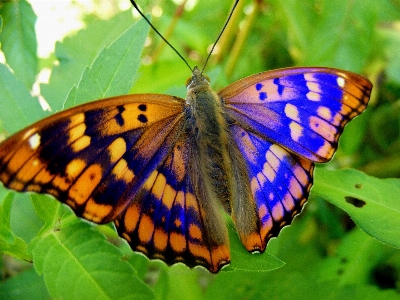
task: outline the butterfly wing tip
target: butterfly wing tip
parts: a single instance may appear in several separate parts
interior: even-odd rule
[[[207,270],[214,274],[218,273],[222,268],[230,264],[230,259],[225,259],[227,260],[222,260],[217,262],[217,263],[210,265],[204,266]]]

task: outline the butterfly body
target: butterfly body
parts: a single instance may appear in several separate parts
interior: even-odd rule
[[[231,215],[241,241],[248,251],[264,251],[270,238],[277,235],[282,227],[290,223],[306,201],[312,185],[314,162],[325,162],[331,159],[345,125],[366,108],[372,86],[367,79],[350,72],[326,68],[298,68],[277,70],[254,75],[236,82],[215,94],[207,80],[196,67],[187,85],[188,91],[186,100],[166,95],[146,94],[121,96],[85,104],[59,113],[36,123],[12,136],[0,144],[0,180],[6,187],[19,191],[31,191],[50,194],[71,207],[77,215],[97,223],[115,222],[119,234],[128,241],[132,248],[145,254],[149,257],[161,259],[170,264],[182,262],[189,266],[203,265],[212,272],[217,272],[230,261],[229,241],[222,210]]]

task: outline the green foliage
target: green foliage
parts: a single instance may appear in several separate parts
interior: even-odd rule
[[[250,254],[245,251],[229,222],[232,263],[215,276],[200,268],[189,269],[180,264],[169,267],[158,261],[150,261],[142,255],[132,252],[127,244],[119,238],[111,226],[96,226],[75,217],[71,210],[48,196],[14,193],[0,187],[0,249],[3,254],[0,299],[34,298],[39,299],[143,299],[265,299],[392,299],[399,298],[400,284],[400,240],[399,179],[377,179],[400,176],[400,99],[399,30],[400,10],[390,1],[271,0],[267,2],[242,0],[243,6],[238,9],[237,21],[250,28],[242,44],[234,45],[235,38],[241,36],[236,23],[225,32],[227,46],[221,45],[220,56],[214,55],[206,69],[217,90],[232,81],[268,69],[298,65],[316,65],[348,69],[368,76],[375,85],[368,111],[347,126],[335,158],[327,165],[316,167],[315,184],[304,212],[270,242],[265,254]],[[129,11],[119,13],[107,20],[88,15],[85,28],[57,43],[54,55],[57,63],[53,66],[50,81],[41,85],[41,92],[53,111],[96,99],[129,92],[185,94],[184,81],[191,73],[173,51],[166,46],[156,54],[161,41],[142,20],[136,23]],[[7,136],[47,115],[30,92],[39,65],[44,65],[36,55],[35,17],[31,7],[25,0],[3,3],[0,12],[2,28],[0,41],[7,65],[0,63],[0,134]],[[230,3],[202,0],[191,10],[185,11],[168,39],[191,64],[202,66],[209,46],[218,34],[229,10]],[[153,17],[154,25],[163,33],[169,25],[177,8],[169,1],[159,1],[164,13],[160,18]],[[145,12],[151,11],[151,6],[144,1],[139,3]],[[142,51],[147,35],[153,42]],[[139,57],[144,57],[146,64],[139,65]]]
[[[34,26],[36,21],[36,16],[33,11],[30,4],[24,0],[14,1],[5,3],[1,8],[0,13],[6,26],[4,26],[0,39],[2,45],[2,49],[7,59],[7,63],[13,70],[15,74],[25,85],[29,89],[33,86],[38,69],[38,59],[36,54],[37,48],[37,43]]]

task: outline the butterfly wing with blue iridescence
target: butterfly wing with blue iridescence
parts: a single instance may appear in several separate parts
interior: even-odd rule
[[[294,68],[261,73],[245,78],[230,85],[218,93],[224,104],[232,136],[244,159],[251,187],[251,197],[240,201],[254,202],[257,212],[258,233],[261,240],[253,239],[253,244],[246,244],[250,234],[254,234],[255,228],[242,228],[237,224],[239,235],[247,249],[263,251],[269,239],[279,233],[281,227],[290,223],[293,217],[299,212],[306,201],[312,184],[313,162],[325,162],[331,159],[337,147],[339,137],[345,125],[366,108],[372,86],[368,80],[354,73],[326,68]],[[246,205],[232,198],[233,208]],[[251,213],[241,219],[252,218]]]
[[[279,144],[290,151],[314,162],[325,162],[331,159],[337,147],[338,140],[346,124],[366,108],[372,86],[368,80],[356,74],[340,70],[325,68],[292,68],[261,73],[240,80],[225,88],[218,93],[225,103],[229,116],[242,127],[258,134],[269,140]]]

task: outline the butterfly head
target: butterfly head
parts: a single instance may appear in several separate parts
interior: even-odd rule
[[[195,66],[192,72],[192,76],[191,77],[187,79],[186,84],[187,89],[191,89],[195,87],[208,86],[209,86],[210,80],[208,76],[203,75],[200,69],[196,66]]]

